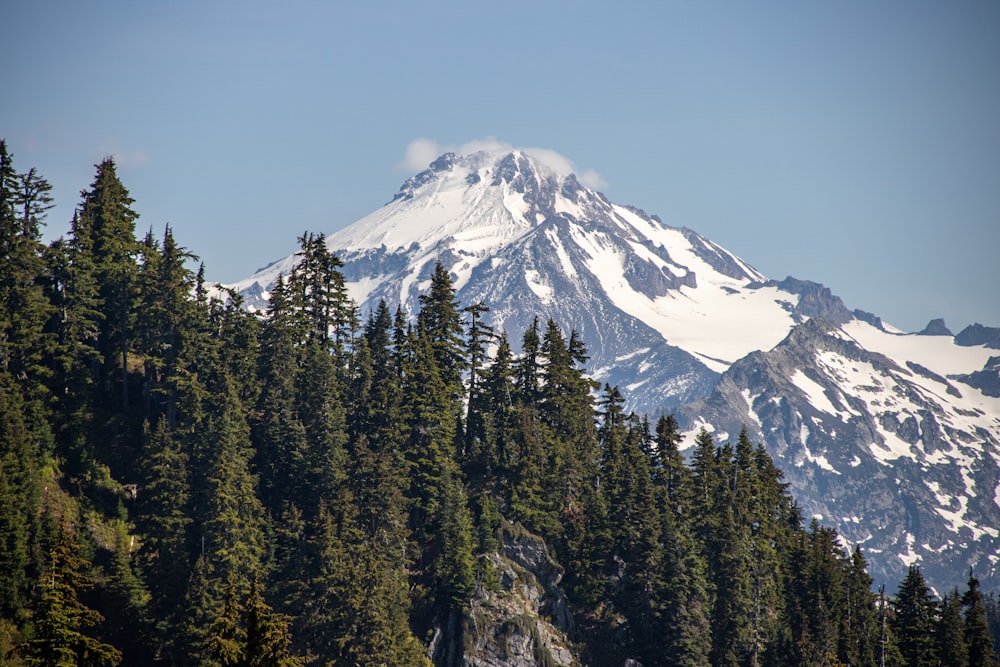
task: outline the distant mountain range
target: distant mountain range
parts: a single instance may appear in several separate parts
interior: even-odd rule
[[[597,380],[621,387],[631,409],[654,416],[672,411],[688,432],[688,445],[700,427],[712,431],[718,443],[735,437],[742,426],[776,458],[807,518],[819,514],[850,546],[861,543],[876,581],[895,586],[910,563],[920,563],[925,576],[941,592],[965,583],[970,565],[987,590],[1000,587],[1000,330],[975,324],[954,336],[939,319],[918,334],[906,334],[861,311],[853,311],[821,284],[793,278],[770,280],[740,258],[690,229],[672,227],[638,209],[615,203],[525,152],[485,152],[468,155],[445,154],[404,184],[387,205],[327,238],[328,247],[340,257],[350,293],[365,314],[382,299],[414,313],[437,260],[451,272],[462,303],[485,302],[495,327],[506,329],[514,345],[536,316],[578,331],[590,351],[589,371]],[[249,307],[264,308],[272,283],[297,263],[293,254],[235,284]]]

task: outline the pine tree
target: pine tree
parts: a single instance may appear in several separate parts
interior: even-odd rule
[[[131,317],[133,313],[139,248],[134,235],[135,220],[139,216],[130,208],[134,201],[117,176],[114,160],[109,156],[97,165],[97,173],[90,189],[82,193],[80,217],[84,224],[80,227],[89,233],[94,270],[103,317],[100,323],[98,350],[104,362],[107,399],[111,399],[111,388],[117,379],[121,409],[129,406],[128,375],[128,359]]]
[[[717,494],[717,487],[723,483],[723,473],[719,468],[716,458],[716,446],[710,433],[702,427],[696,436],[693,451],[691,455],[691,510],[693,525],[697,527],[696,537],[699,543],[705,545],[711,544],[719,520],[713,510],[714,499]]]
[[[135,348],[144,360],[144,378],[147,388],[143,393],[145,400],[145,417],[150,424],[155,424],[160,414],[166,418],[168,428],[174,430],[177,426],[177,405],[185,371],[184,364],[187,355],[196,344],[192,339],[198,335],[201,306],[191,296],[195,283],[195,274],[184,265],[186,261],[195,257],[176,244],[169,226],[165,230],[162,244],[157,242],[150,232],[140,247],[142,262],[137,275],[138,297],[138,311],[143,314],[135,323]]]
[[[483,411],[483,441],[481,447],[482,463],[475,467],[496,472],[496,495],[502,495],[504,487],[509,484],[513,473],[513,460],[518,418],[514,400],[516,393],[514,359],[506,334],[501,333],[498,339],[497,348],[492,364],[486,369],[482,381],[482,390],[486,405]]]
[[[202,649],[209,658],[211,667],[241,667],[244,663],[244,646],[246,642],[246,632],[241,623],[243,609],[240,603],[239,587],[235,579],[231,578],[226,583],[222,607],[210,626]]]
[[[661,516],[663,521],[662,532],[663,556],[661,561],[660,586],[654,593],[659,604],[656,613],[654,631],[661,639],[662,647],[660,658],[650,657],[650,664],[677,665],[687,667],[705,667],[709,666],[712,646],[711,621],[711,600],[709,595],[706,566],[702,549],[696,544],[687,516],[665,512]]]
[[[893,606],[895,613],[892,626],[900,652],[908,667],[920,667],[937,664],[934,642],[934,629],[937,624],[937,605],[918,566],[911,565],[905,578],[900,584]]]
[[[56,402],[55,429],[56,440],[60,445],[59,454],[67,459],[72,473],[88,465],[89,451],[87,444],[95,417],[95,383],[100,374],[102,359],[99,349],[99,333],[103,318],[89,221],[77,212],[72,220],[70,241],[57,240],[50,247],[47,261],[52,273],[48,291],[56,312],[52,328],[56,333],[55,350],[51,362],[52,370],[51,389]]]
[[[239,411],[239,404],[231,387],[227,384],[220,388],[224,392],[217,396],[218,402],[205,424],[204,435],[211,459],[205,494],[207,500],[206,513],[200,527],[205,540],[206,552],[212,560],[220,578],[235,577],[242,589],[246,589],[253,574],[260,572],[265,552],[263,509],[256,496],[256,480],[249,468],[248,428]]]
[[[363,335],[370,370],[367,390],[356,389],[351,392],[351,407],[349,414],[351,438],[364,434],[373,449],[394,452],[393,456],[398,456],[405,436],[405,429],[401,410],[402,390],[393,348],[392,333],[392,317],[385,302],[381,300],[374,314],[369,319]]]
[[[439,532],[441,543],[440,552],[435,567],[435,576],[440,599],[450,608],[461,608],[468,600],[475,586],[475,561],[473,553],[475,544],[472,521],[464,489],[456,471],[450,469],[442,480],[441,503],[439,523],[440,527]]]
[[[110,579],[100,592],[100,609],[105,618],[101,626],[102,634],[113,639],[117,648],[121,650],[124,662],[131,664],[147,664],[153,661],[155,651],[151,645],[154,633],[149,612],[150,594],[143,582],[137,575],[133,562],[132,547],[134,536],[128,534],[123,525],[118,525],[116,529],[113,558],[109,568]]]
[[[669,506],[674,514],[686,514],[689,510],[692,485],[691,475],[679,448],[681,440],[680,428],[672,414],[659,417],[655,429],[656,448],[654,458],[654,479],[664,492],[665,506]]]
[[[459,306],[450,275],[439,260],[435,264],[429,291],[419,297],[421,307],[418,317],[420,328],[429,341],[434,360],[442,380],[454,398],[462,394],[461,373],[467,366],[464,349],[463,330]]]
[[[417,331],[407,337],[408,355],[410,359],[404,368],[404,388],[403,403],[407,408],[406,422],[409,430],[404,452],[408,463],[410,483],[409,496],[414,504],[410,517],[412,528],[422,537],[422,533],[437,514],[444,477],[447,469],[454,459],[459,406],[440,372],[434,356],[430,338],[420,325]]]
[[[51,207],[50,184],[33,168],[22,174],[16,174],[4,140],[0,140],[0,368],[9,372],[21,385],[29,410],[33,401],[43,403],[49,400],[43,384],[48,378],[48,369],[44,366],[45,355],[51,352],[51,334],[44,329],[54,312],[43,291],[47,270],[44,259],[45,249],[41,242],[41,229],[47,212]]]
[[[965,625],[961,614],[962,610],[961,598],[957,589],[943,598],[940,609],[940,617],[935,635],[937,655],[941,665],[947,665],[951,667],[967,667],[969,663],[969,648],[966,643],[965,636]]]
[[[20,616],[27,601],[29,585],[29,569],[32,563],[32,547],[37,529],[37,511],[39,492],[37,481],[38,457],[37,449],[25,423],[25,409],[18,386],[7,371],[0,369],[0,572],[4,573],[0,578],[0,618],[15,618]]]
[[[262,347],[260,363],[262,391],[260,395],[255,426],[253,432],[256,451],[255,460],[260,479],[265,506],[273,513],[279,512],[282,502],[301,480],[298,474],[304,466],[307,453],[306,432],[297,412],[297,379],[302,370],[299,357],[304,336],[297,313],[287,298],[285,286],[279,278],[272,292],[268,310],[268,318],[262,332]],[[302,504],[302,498],[293,493],[288,499]]]
[[[745,520],[747,512],[742,505],[744,498],[737,494],[738,473],[731,446],[727,444],[717,449],[715,468],[727,477],[715,485],[710,509],[717,527],[712,540],[708,543],[709,565],[715,596],[712,615],[713,639],[713,662],[717,665],[738,665],[753,654],[754,642],[752,621],[753,605],[753,575],[749,566],[752,556],[750,527]]]
[[[965,611],[965,619],[964,628],[965,642],[968,648],[968,661],[969,667],[997,667],[998,659],[994,649],[987,622],[985,601],[983,595],[979,589],[979,580],[970,572],[967,591],[962,595],[962,606]]]
[[[295,410],[304,431],[304,449],[289,470],[290,479],[284,489],[283,497],[313,510],[328,491],[340,482],[345,465],[347,434],[346,415],[343,397],[345,393],[335,366],[335,358],[321,341],[314,340],[307,343],[302,353],[303,367],[297,378]]]
[[[190,487],[188,477],[188,458],[166,426],[166,419],[161,419],[152,433],[148,435],[140,465],[141,482],[136,520],[141,537],[137,559],[140,571],[151,595],[150,607],[152,618],[160,621],[159,636],[168,636],[166,630],[176,619],[192,564],[190,548]]]
[[[242,659],[239,664],[243,667],[297,667],[302,664],[301,660],[291,654],[290,620],[287,616],[277,613],[264,601],[259,582],[255,579],[245,609],[246,640]]]
[[[84,665],[117,665],[121,660],[121,653],[114,647],[85,634],[86,628],[94,626],[103,620],[102,615],[78,601],[78,593],[93,586],[87,572],[91,564],[78,555],[79,547],[68,526],[60,525],[50,552],[48,562],[38,582],[39,598],[35,611],[34,635],[18,650],[26,664],[53,667]]]
[[[405,499],[402,492],[404,484],[397,461],[390,451],[375,451],[369,448],[363,437],[354,443],[354,463],[350,478],[358,509],[357,523],[364,536],[372,566],[364,568],[365,584],[369,592],[365,602],[365,638],[380,648],[369,658],[374,661],[380,655],[389,664],[414,664],[420,661],[414,657],[422,653],[409,628],[410,603],[407,570],[409,563]]]
[[[695,541],[690,510],[693,479],[690,469],[685,465],[679,449],[681,438],[676,420],[671,415],[659,419],[656,426],[656,445],[653,476],[659,502],[661,523],[659,531],[662,554],[654,597],[656,603],[653,634],[660,638],[661,650],[658,655],[645,657],[652,664],[683,665],[687,667],[708,667],[712,645],[710,619],[711,609],[704,552]]]
[[[877,661],[879,636],[878,617],[876,606],[876,597],[871,589],[872,580],[867,571],[867,564],[860,546],[856,546],[851,556],[846,575],[845,588],[845,612],[842,619],[840,636],[841,644],[838,656],[843,663],[850,665],[875,665]]]
[[[489,407],[484,385],[485,364],[487,357],[486,346],[493,340],[493,329],[482,322],[482,316],[490,310],[480,301],[463,309],[469,316],[466,353],[469,363],[468,397],[465,423],[466,427],[465,438],[463,445],[462,459],[466,464],[466,470],[479,479],[494,471],[496,463],[487,429]]]

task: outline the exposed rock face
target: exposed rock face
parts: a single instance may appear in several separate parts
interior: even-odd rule
[[[994,327],[987,327],[978,323],[976,323],[967,327],[955,337],[955,341],[958,345],[967,346],[976,346],[981,345],[995,349],[1000,349],[1000,328]]]
[[[869,558],[870,572],[877,582],[893,583],[902,580],[908,564],[919,563],[926,577],[942,590],[961,585],[971,564],[982,581],[1000,582],[1000,507],[997,503],[1000,436],[996,419],[978,408],[973,391],[915,362],[900,362],[862,347],[847,331],[816,317],[796,327],[783,342],[770,351],[753,353],[729,367],[709,398],[683,406],[678,419],[689,428],[710,424],[719,443],[735,436],[745,424],[752,439],[765,442],[806,516],[819,515],[850,544],[860,544]]]
[[[944,319],[938,318],[930,321],[924,329],[916,335],[941,336],[951,336],[953,335],[946,325]]]
[[[957,379],[969,385],[979,389],[988,396],[996,397],[1000,397],[1000,355],[989,359],[982,370],[967,374],[958,376]]]
[[[569,667],[581,664],[566,635],[573,625],[566,598],[559,585],[564,572],[549,556],[547,546],[542,539],[517,526],[506,525],[501,529],[499,551],[486,557],[485,569],[487,573],[460,619],[453,617],[438,633],[431,645],[430,652],[436,665],[475,667]]]
[[[853,319],[854,315],[846,308],[841,299],[833,294],[830,289],[821,284],[788,276],[782,281],[771,280],[758,285],[762,287],[776,287],[787,293],[799,295],[800,299],[795,304],[790,304],[788,308],[797,322],[801,322],[812,317],[819,317],[836,324],[843,324]]]

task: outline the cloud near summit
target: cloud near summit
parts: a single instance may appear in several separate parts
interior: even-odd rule
[[[601,188],[607,184],[598,172],[591,169],[579,170],[570,159],[551,149],[514,146],[491,137],[471,141],[461,145],[445,145],[431,139],[421,137],[413,140],[407,145],[403,160],[395,165],[397,169],[413,173],[426,169],[431,162],[444,153],[453,152],[460,154],[469,154],[484,150],[495,151],[509,151],[520,150],[541,162],[557,173],[567,175],[571,173],[575,174],[582,184],[591,188]]]

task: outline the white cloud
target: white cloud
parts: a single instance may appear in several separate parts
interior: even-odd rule
[[[410,142],[406,148],[403,160],[396,165],[397,169],[414,173],[426,169],[432,161],[444,153],[453,152],[464,155],[482,151],[498,152],[519,150],[527,154],[561,175],[576,174],[581,183],[587,187],[598,188],[605,187],[607,183],[596,170],[590,169],[578,170],[572,161],[556,151],[551,149],[532,147],[518,147],[498,140],[494,137],[473,140],[460,145],[445,145],[431,139],[420,137]]]
[[[603,188],[608,184],[597,171],[590,169],[584,169],[578,176],[580,181],[583,185],[592,189],[598,189]]]
[[[402,161],[396,165],[396,168],[402,170],[410,172],[416,172],[421,171],[427,168],[431,162],[447,150],[442,148],[436,141],[425,138],[417,138],[410,142],[406,148],[405,155]]]

